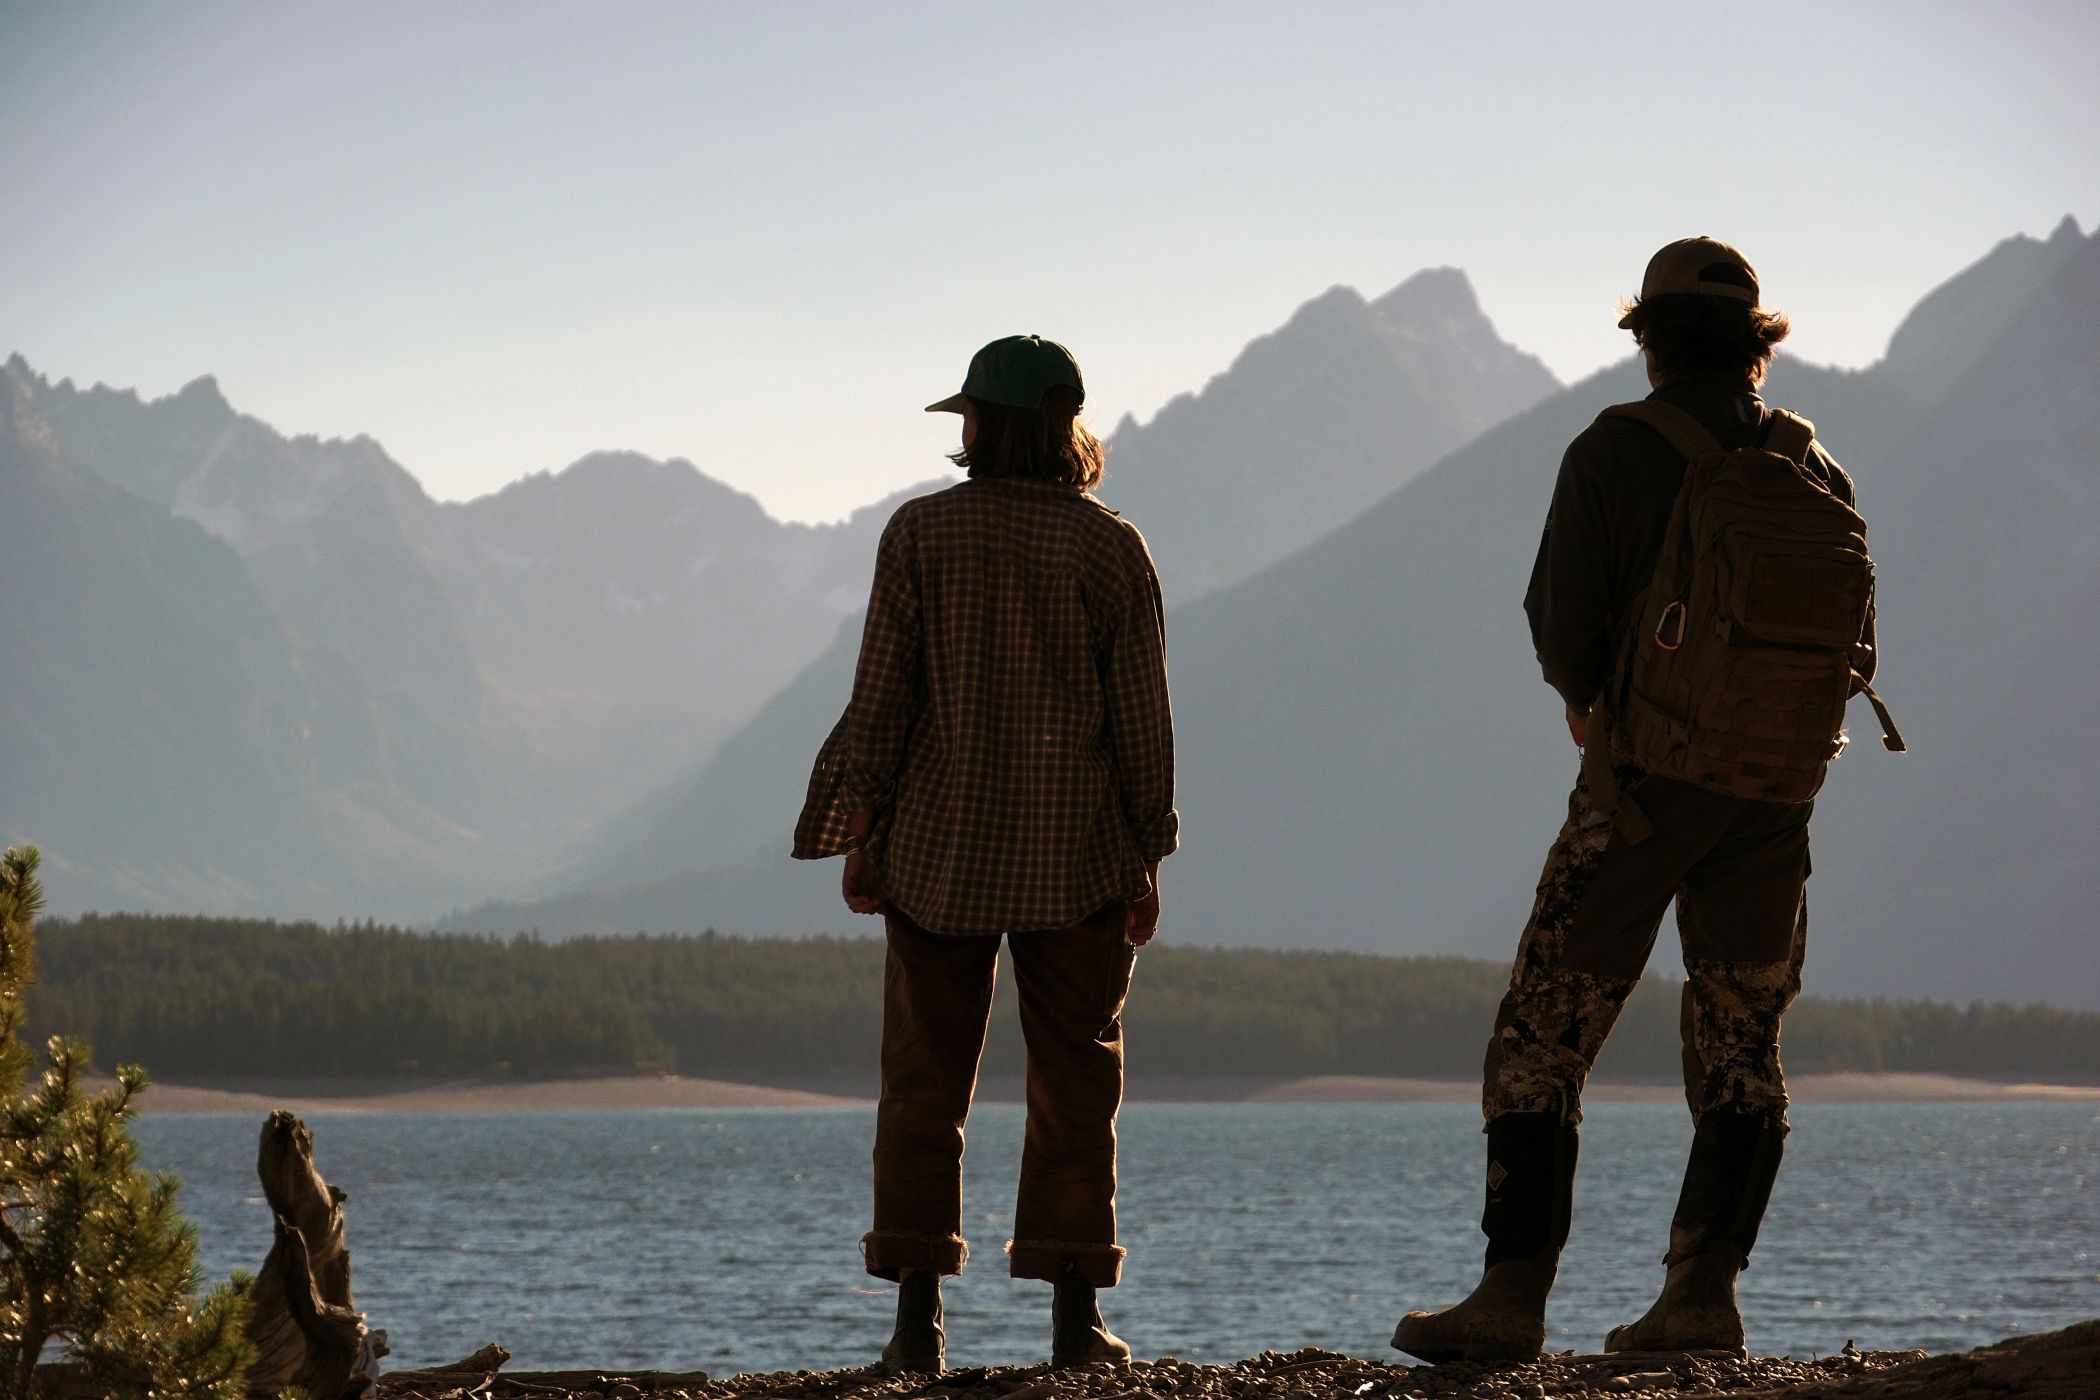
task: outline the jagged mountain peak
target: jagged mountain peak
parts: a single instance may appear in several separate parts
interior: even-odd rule
[[[1183,601],[1250,575],[1351,519],[1443,454],[1559,389],[1558,381],[1538,359],[1502,340],[1481,310],[1468,276],[1455,266],[1418,271],[1370,303],[1355,288],[1337,284],[1301,305],[1280,328],[1253,340],[1197,394],[1177,396],[1148,422],[1119,424],[1103,498],[1146,528],[1170,603]]]
[[[225,396],[215,375],[207,373],[194,378],[182,386],[173,397],[177,402],[189,405],[213,408],[230,414],[233,410]]]
[[[1452,327],[1487,323],[1471,281],[1463,270],[1450,265],[1421,269],[1375,299],[1368,299],[1355,287],[1339,283],[1302,304],[1279,330],[1250,342],[1248,350],[1279,340],[1289,341],[1308,336],[1331,337],[1338,329],[1345,334],[1370,326],[1386,333],[1435,334]]]
[[[1304,334],[1327,334],[1332,326],[1357,324],[1363,320],[1367,303],[1355,288],[1342,284],[1337,284],[1302,303],[1278,329],[1251,342],[1240,354],[1243,359],[1248,350],[1273,340]]]
[[[1386,321],[1448,321],[1482,316],[1476,293],[1466,273],[1455,265],[1422,269],[1370,303],[1370,309]]]
[[[714,478],[683,457],[660,459],[632,450],[594,450],[557,471],[539,471],[514,480],[493,493],[451,508],[468,514],[510,518],[518,512],[536,510],[539,502],[562,502],[562,509],[622,516],[639,511],[658,513],[701,510],[725,520],[774,522],[757,498]]]
[[[2074,218],[2067,214],[2045,241],[2023,233],[2001,240],[1990,252],[1927,294],[1899,324],[1879,365],[1891,381],[1922,402],[1938,397],[1985,354],[2067,263],[2089,244]]]
[[[718,485],[689,460],[681,457],[657,459],[635,450],[610,449],[589,452],[555,474],[556,479],[573,482],[628,481],[679,486],[700,482]]]

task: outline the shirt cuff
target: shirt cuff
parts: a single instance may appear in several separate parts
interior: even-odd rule
[[[1165,814],[1134,828],[1132,834],[1141,859],[1149,864],[1158,862],[1178,849],[1179,816],[1177,810],[1169,809]]]

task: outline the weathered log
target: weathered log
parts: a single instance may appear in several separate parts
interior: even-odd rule
[[[313,1161],[311,1132],[294,1114],[280,1109],[272,1114],[262,1130],[257,1170],[275,1223],[275,1241],[256,1278],[248,1334],[258,1356],[248,1375],[250,1394],[276,1395],[289,1386],[298,1386],[315,1400],[348,1400],[371,1393],[383,1344],[352,1305],[349,1253],[344,1233],[344,1192],[327,1184]]]
[[[451,1372],[496,1372],[511,1359],[511,1353],[499,1344],[491,1342],[461,1360],[436,1369]]]
[[[425,1388],[454,1389],[473,1389],[477,1383],[487,1383],[511,1358],[511,1353],[499,1344],[489,1343],[463,1359],[437,1366],[390,1371],[386,1375],[389,1391],[395,1393],[421,1392]]]

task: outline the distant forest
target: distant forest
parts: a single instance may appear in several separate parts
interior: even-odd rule
[[[426,934],[394,927],[113,914],[39,923],[39,982],[27,996],[31,1031],[87,1038],[99,1066],[137,1062],[162,1079],[540,1077],[639,1072],[768,1081],[872,1076],[879,1030],[883,945],[876,939],[757,940],[718,935],[597,937],[567,941]],[[1126,1020],[1134,1071],[1150,1076],[1474,1075],[1507,969],[1481,960],[1186,948],[1163,942],[1142,952]],[[1793,1071],[1846,1069],[2100,1079],[2100,1015],[2049,1008],[1806,998],[1785,1023],[1785,1060]],[[1637,992],[1599,1067],[1603,1075],[1670,1078],[1678,1074],[1676,983],[1651,977]],[[1022,1064],[1009,975],[1003,974],[985,1072],[1016,1073]]]

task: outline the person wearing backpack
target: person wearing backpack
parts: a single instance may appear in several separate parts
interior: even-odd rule
[[[1653,393],[1639,403],[1610,407],[1567,448],[1524,605],[1544,677],[1565,701],[1567,728],[1583,756],[1565,823],[1550,851],[1485,1058],[1483,1104],[1487,1136],[1485,1273],[1469,1297],[1444,1311],[1407,1313],[1391,1344],[1429,1362],[1531,1359],[1544,1346],[1546,1301],[1571,1224],[1581,1095],[1588,1072],[1645,966],[1663,915],[1674,898],[1687,976],[1682,999],[1683,1067],[1695,1133],[1671,1227],[1662,1295],[1640,1320],[1612,1329],[1605,1350],[1742,1350],[1745,1337],[1733,1285],[1753,1245],[1782,1158],[1788,1101],[1778,1053],[1780,1019],[1799,992],[1805,942],[1811,801],[1843,739],[1845,701],[1858,692],[1873,700],[1889,749],[1902,744],[1868,683],[1875,670],[1874,576],[1852,483],[1801,418],[1766,406],[1756,391],[1789,321],[1762,306],[1751,263],[1730,245],[1700,236],[1661,248],[1619,323],[1640,345]]]

